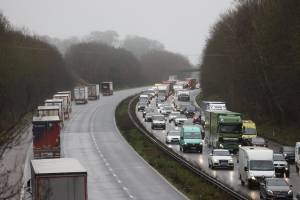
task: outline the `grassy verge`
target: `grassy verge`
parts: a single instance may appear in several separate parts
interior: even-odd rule
[[[127,113],[129,98],[118,105],[115,115],[116,115],[116,122],[119,129],[124,137],[143,158],[161,174],[169,181],[179,190],[185,194],[189,198],[195,200],[205,199],[209,200],[218,199],[232,199],[228,194],[217,188],[195,174],[174,160],[168,155],[161,150],[154,144],[148,140],[146,136],[139,132],[132,123]]]
[[[259,137],[260,136],[276,142],[283,145],[289,145],[294,146],[297,141],[300,141],[300,134],[296,134],[299,132],[299,128],[295,126],[283,127],[278,127],[270,122],[264,122],[266,123],[261,123],[257,124],[257,129]],[[196,100],[198,104],[199,106],[200,104],[200,103],[203,99],[203,97],[201,93],[197,95]]]

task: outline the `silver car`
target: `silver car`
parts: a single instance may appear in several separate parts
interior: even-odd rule
[[[209,155],[208,160],[209,168],[213,168],[211,169],[218,168],[225,168],[234,169],[234,165],[233,158],[229,151],[230,150],[224,149],[214,149]]]

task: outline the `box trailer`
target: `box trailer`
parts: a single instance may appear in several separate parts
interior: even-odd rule
[[[101,85],[101,92],[103,96],[113,95],[113,83],[111,82],[102,82]]]
[[[68,101],[69,111],[71,114],[72,110],[72,92],[70,91],[59,91],[61,92],[57,92],[57,94],[65,94],[69,96]]]
[[[75,87],[74,90],[74,99],[76,104],[84,104],[88,103],[88,87],[84,86],[77,86],[79,87]]]
[[[62,123],[64,122],[64,118],[63,105],[63,99],[47,99],[44,101],[44,105],[47,106],[57,106],[61,109],[60,110],[59,116]]]
[[[63,99],[63,110],[65,119],[68,119],[69,117],[70,111],[70,107],[68,103],[70,101],[69,99],[69,95],[67,94],[55,94],[54,96],[53,94],[53,99]]]
[[[88,99],[92,99],[96,100],[99,99],[100,95],[99,86],[99,84],[89,84],[88,87]]]
[[[39,116],[37,117],[33,117],[32,123],[33,141],[33,155],[35,159],[52,158],[60,158],[61,154],[60,141],[60,131],[61,129],[59,116]]]
[[[58,159],[54,159],[32,160],[30,164],[31,170],[31,179],[29,182],[31,186],[32,198],[34,200],[88,200],[87,183],[87,171],[81,164],[78,160],[71,158],[60,158]]]

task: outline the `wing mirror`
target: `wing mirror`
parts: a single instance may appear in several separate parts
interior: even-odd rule
[[[249,170],[248,167],[244,167],[244,171],[248,171]]]
[[[213,156],[212,152],[211,154],[210,152],[209,156]]]

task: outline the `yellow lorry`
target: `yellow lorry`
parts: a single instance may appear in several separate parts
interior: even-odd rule
[[[255,138],[257,136],[257,132],[255,123],[251,120],[243,120],[242,131],[242,138],[245,142],[246,139],[246,141],[252,138]]]

